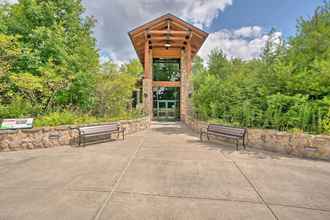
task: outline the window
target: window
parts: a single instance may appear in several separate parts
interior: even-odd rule
[[[153,80],[156,81],[172,81],[172,82],[176,81],[180,81],[180,59],[166,59],[156,58],[158,59],[153,59]]]

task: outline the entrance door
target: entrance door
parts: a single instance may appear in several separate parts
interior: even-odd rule
[[[153,109],[154,118],[155,120],[164,121],[175,121],[179,120],[179,115],[180,115],[179,111],[180,107],[179,102],[180,104],[179,93],[180,89],[176,87],[163,87],[159,88],[155,88],[154,92]]]
[[[177,105],[176,101],[170,100],[158,100],[157,103],[158,106],[157,106],[155,114],[157,120],[164,121],[176,121],[178,116],[177,115]]]

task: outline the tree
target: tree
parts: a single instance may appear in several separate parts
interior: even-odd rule
[[[58,107],[68,107],[75,106],[83,111],[93,108],[93,99],[90,98],[90,91],[95,90],[94,73],[98,71],[99,56],[95,44],[95,40],[92,36],[92,29],[96,20],[90,17],[83,16],[84,10],[80,0],[19,0],[18,4],[0,6],[0,28],[2,33],[0,36],[1,52],[1,72],[2,76],[6,71],[7,79],[2,79],[2,83],[5,83],[7,88],[4,95],[9,97],[13,94],[27,98],[27,101],[34,103],[40,103],[41,107],[41,113],[54,110]],[[14,42],[8,45],[8,41]]]
[[[196,55],[193,60],[192,68],[192,72],[194,76],[195,75],[199,73],[204,71],[205,69],[204,65],[204,61],[200,56]]]
[[[133,59],[128,62],[128,63],[123,65],[121,71],[129,74],[136,77],[141,77],[143,74],[143,68],[139,60],[137,59]]]
[[[195,112],[204,119],[215,119],[223,123],[236,124],[247,127],[271,128],[281,130],[299,129],[303,131],[319,133],[324,132],[329,132],[330,84],[330,2],[326,2],[315,11],[315,15],[309,19],[300,19],[296,36],[291,37],[289,41],[285,42],[272,30],[269,35],[270,37],[260,58],[247,61],[243,61],[239,59],[227,59],[223,52],[217,48],[210,52],[207,69],[194,74],[194,87],[193,102]]]
[[[116,64],[114,64],[111,60],[106,63],[102,65],[101,72],[97,74],[96,81],[96,104],[95,113],[100,116],[116,116],[124,114],[128,111],[128,106],[131,102],[133,91],[136,85],[137,77],[133,74],[125,72],[121,72]]]

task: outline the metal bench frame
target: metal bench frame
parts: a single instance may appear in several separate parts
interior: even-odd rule
[[[203,141],[203,135],[206,135],[208,140],[210,140],[210,137],[208,136],[219,136],[236,140],[236,150],[238,150],[239,140],[242,140],[242,144],[245,150],[246,148],[245,141],[245,137],[247,133],[247,129],[243,128],[239,128],[221,125],[214,124],[210,124],[207,128],[202,128],[200,131],[200,139],[202,143]]]
[[[124,141],[125,137],[125,131],[126,129],[121,127],[119,123],[112,123],[112,124],[90,126],[87,126],[78,128],[79,134],[78,143],[79,147],[82,143],[85,147],[85,144],[89,142],[87,137],[100,137],[100,140],[111,140],[112,134],[117,134],[117,139],[119,139],[119,135],[122,134],[122,138]],[[95,141],[96,140],[92,141],[95,142]]]

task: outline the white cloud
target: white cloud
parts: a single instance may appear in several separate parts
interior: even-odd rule
[[[267,42],[271,37],[274,42],[279,42],[282,35],[280,32],[276,32],[271,36],[267,33],[261,27],[257,26],[250,27],[243,27],[236,30],[232,30],[224,29],[214,33],[211,33],[206,41],[203,46],[199,54],[204,60],[208,61],[208,56],[211,50],[215,48],[221,48],[228,58],[240,58],[244,60],[247,60],[259,57],[261,54]]]
[[[132,29],[150,20],[167,13],[171,13],[188,21],[201,28],[204,27],[208,27],[219,14],[222,11],[228,6],[232,4],[232,0],[110,0],[82,0],[87,10],[86,14],[95,16],[98,21],[97,25],[95,29],[95,34],[99,49],[106,50],[113,60],[124,61],[136,57],[134,50],[127,34]]]
[[[98,21],[94,34],[97,40],[97,45],[104,53],[101,54],[101,61],[107,61],[110,55],[112,60],[118,63],[122,63],[136,56],[135,52],[127,34],[132,29],[150,20],[167,13],[171,13],[184,19],[201,28],[205,27],[209,27],[212,23],[226,7],[232,4],[234,0],[110,0],[81,0],[87,9],[86,14],[95,16]],[[259,26],[250,26],[232,30],[224,29],[210,34],[199,54],[206,60],[209,53],[213,48],[221,48],[229,58],[237,57],[246,60],[259,57],[266,43],[270,36]],[[278,32],[273,35],[276,42],[282,34]],[[6,1],[14,4],[18,0],[0,0],[0,3]]]
[[[259,37],[261,36],[262,32],[263,31],[261,27],[257,26],[251,26],[247,27],[243,27],[234,31],[233,34],[236,36],[248,38]]]
[[[220,11],[224,11],[225,7],[232,4],[232,0],[194,0],[196,1],[188,0],[180,0],[184,2],[185,2],[186,7],[183,8],[183,18],[191,20],[195,25],[205,26],[209,26],[215,18],[219,15]]]
[[[4,3],[8,3],[13,4],[18,2],[18,0],[0,0],[0,4]]]

